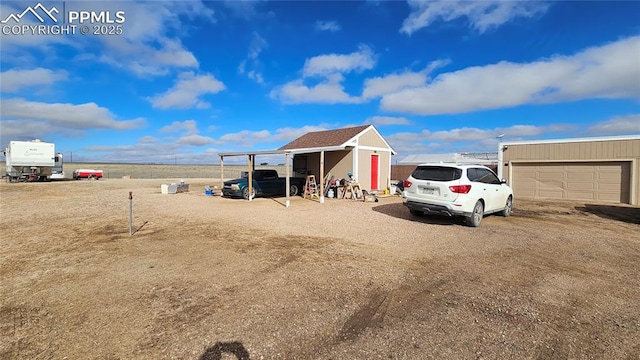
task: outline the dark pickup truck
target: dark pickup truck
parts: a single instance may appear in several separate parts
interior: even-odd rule
[[[252,184],[253,191],[251,197],[259,196],[282,195],[286,194],[286,177],[279,177],[276,170],[260,169],[262,170],[254,170],[252,174]],[[228,197],[242,197],[249,200],[248,176],[244,176],[241,178],[225,181],[222,191],[223,196]],[[307,178],[295,177],[290,177],[290,196],[295,196],[300,195],[305,184]]]

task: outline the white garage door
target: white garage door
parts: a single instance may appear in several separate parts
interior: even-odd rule
[[[586,162],[582,163],[514,163],[512,170],[512,185],[515,197],[549,198],[573,200],[589,200],[622,203],[630,203],[630,181],[631,175],[629,162]]]

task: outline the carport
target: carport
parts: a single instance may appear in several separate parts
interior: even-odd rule
[[[337,147],[329,147],[318,151],[317,149],[311,150],[300,149],[296,150],[270,150],[247,152],[231,152],[219,153],[221,174],[221,190],[224,186],[224,157],[241,156],[247,156],[248,178],[249,193],[252,193],[253,170],[255,170],[255,157],[258,155],[274,155],[283,154],[285,157],[286,179],[286,187],[285,191],[286,197],[285,206],[290,207],[290,183],[291,173],[290,164],[292,155],[299,154],[320,153],[320,177],[318,182],[320,193],[319,199],[320,203],[324,203],[324,181],[323,181],[325,174],[324,165],[325,151],[343,150],[343,148]],[[252,197],[249,197],[249,201],[251,201]]]
[[[358,186],[369,191],[376,191],[390,187],[391,175],[391,155],[396,153],[372,124],[331,130],[310,132],[275,150],[243,152],[231,152],[219,153],[221,168],[221,176],[224,180],[224,157],[235,156],[247,156],[248,160],[249,186],[249,192],[253,192],[252,185],[253,178],[252,172],[255,168],[255,155],[285,155],[286,173],[286,207],[290,205],[290,194],[291,160],[294,155],[293,171],[310,175],[315,175],[319,188],[319,202],[324,204],[325,178],[328,173],[352,176],[358,180]]]
[[[285,155],[286,181],[286,199],[285,206],[290,207],[290,193],[289,189],[290,185],[290,168],[289,164],[291,155],[291,151],[275,150],[266,150],[264,151],[242,152],[227,152],[218,154],[220,158],[221,182],[221,190],[224,186],[224,157],[247,156],[248,174],[248,180],[249,194],[251,194],[253,190],[253,170],[255,170],[255,157],[258,155],[276,155],[281,154]],[[249,196],[249,201],[251,201],[253,197]]]

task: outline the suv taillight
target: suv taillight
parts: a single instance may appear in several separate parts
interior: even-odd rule
[[[457,185],[455,186],[450,186],[449,188],[453,193],[466,194],[471,190],[471,185]]]
[[[412,186],[412,183],[410,181],[406,180],[403,181],[403,186],[404,188],[408,188]]]

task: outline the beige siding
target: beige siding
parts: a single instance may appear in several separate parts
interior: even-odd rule
[[[389,152],[385,152],[370,150],[359,150],[358,165],[358,181],[362,189],[370,191],[371,189],[371,157],[373,154],[378,155],[379,159],[378,184],[378,190],[383,191],[388,188],[391,180],[390,167],[391,156]]]
[[[358,145],[363,146],[382,148],[387,149],[388,147],[380,137],[373,129],[369,129],[361,135],[358,139]]]
[[[383,191],[389,188],[391,183],[391,175],[390,171],[391,165],[391,152],[378,152],[380,156],[379,162],[380,166],[380,190]]]
[[[360,184],[362,189],[370,190],[371,186],[371,171],[370,167],[372,154],[379,154],[379,191],[388,188],[390,181],[390,166],[391,156],[390,152],[386,152],[370,150],[359,150],[358,155],[358,167],[357,171],[353,167],[353,161],[354,151],[344,151],[331,151],[325,153],[325,175],[329,173],[339,179],[347,178],[349,172],[354,174]],[[320,170],[320,153],[310,153],[312,154],[296,155],[299,157],[306,156],[307,160],[307,169],[309,173],[315,175],[317,179],[321,179]]]
[[[325,155],[325,172],[330,173],[338,179],[347,178],[347,173],[352,172],[353,174],[353,151],[341,151],[327,152]]]
[[[528,144],[507,144],[507,148],[503,151],[503,177],[507,179],[522,196],[610,201],[640,205],[640,139],[614,139],[593,141]],[[513,164],[510,172],[508,164]],[[579,167],[577,163],[584,163]]]
[[[346,178],[348,172],[354,172],[353,167],[353,151],[343,150],[345,151],[333,151],[325,152],[325,175],[329,173],[339,179]],[[311,174],[315,175],[317,179],[321,179],[320,170],[320,153],[309,153],[311,154],[295,155],[298,157],[307,157],[307,171]]]
[[[584,142],[566,143],[509,145],[504,152],[504,157],[505,161],[526,160],[604,160],[640,157],[640,140],[619,140],[615,141],[604,141]]]
[[[374,154],[373,150],[359,150],[358,155],[358,181],[362,189],[371,190],[371,183],[370,179],[371,175],[370,169],[371,161],[371,154]]]

